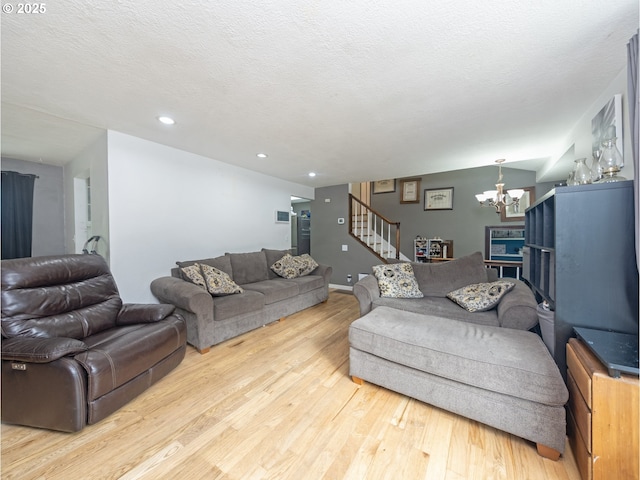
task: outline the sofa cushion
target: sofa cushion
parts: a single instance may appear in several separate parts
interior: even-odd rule
[[[91,335],[115,326],[118,313],[122,306],[117,287],[104,258],[98,255],[71,254],[73,255],[32,257],[2,261],[0,272],[2,279],[2,334],[6,337],[23,336],[45,338],[66,337],[80,340]]]
[[[391,264],[372,266],[374,274],[377,279],[381,297],[394,298],[419,298],[423,297],[423,293],[419,290],[418,286],[411,263],[399,263],[395,264]]]
[[[321,275],[305,275],[307,276],[298,277],[293,279],[289,279],[286,281],[294,283],[298,286],[299,294],[303,294],[308,292],[319,288],[323,288],[325,284],[324,279]]]
[[[214,320],[219,321],[254,312],[259,312],[264,308],[265,302],[265,296],[257,291],[245,290],[243,293],[218,297],[214,298]]]
[[[484,326],[427,315],[379,307],[352,323],[349,330],[349,339],[351,347],[402,365],[465,384],[551,406],[562,406],[567,402],[568,392],[557,366],[540,337],[532,332],[496,327]]]
[[[274,263],[270,268],[273,271],[279,276],[283,278],[290,279],[308,275],[318,267],[318,264],[310,255],[306,254],[299,256],[293,256],[289,254],[285,254],[282,258]]]
[[[502,298],[515,286],[514,282],[500,280],[496,282],[472,284],[453,291],[447,294],[447,298],[452,300],[462,307],[471,312],[491,310],[496,307]]]
[[[265,305],[271,304],[297,296],[299,292],[297,284],[283,279],[273,279],[264,281],[242,285],[247,290],[258,292],[264,295],[265,299],[264,301]]]
[[[242,293],[244,290],[232,280],[228,274],[214,267],[204,264],[199,264],[203,274],[207,290],[212,295],[217,296]]]
[[[377,297],[372,304],[372,308],[385,307],[393,308],[399,310],[431,315],[460,321],[464,321],[481,325],[500,326],[500,321],[496,309],[483,312],[470,312],[459,306],[446,297],[425,297],[411,300],[391,298],[387,298]]]
[[[87,397],[90,402],[114,390],[157,364],[186,342],[186,335],[183,320],[175,316],[171,316],[166,319],[153,323],[133,325],[111,329],[90,337],[85,340],[88,350],[78,354],[74,357],[86,370],[88,377],[88,388]]]
[[[446,297],[448,293],[459,288],[475,283],[483,283],[488,281],[487,272],[482,254],[478,251],[470,255],[446,262],[432,263],[413,263],[414,269],[414,273],[420,289],[425,296],[430,297]]]
[[[237,284],[241,285],[263,281],[269,279],[269,270],[264,251],[259,252],[239,253],[232,253],[227,255],[230,257],[232,271],[233,273],[232,278]]]

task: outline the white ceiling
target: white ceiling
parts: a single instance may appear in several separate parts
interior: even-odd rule
[[[290,0],[183,0],[91,1],[47,2],[45,14],[1,14],[2,118],[2,156],[63,165],[108,128],[312,187],[417,175],[490,164],[499,157],[527,169],[564,154],[566,136],[585,111],[626,65],[626,44],[639,26],[638,0],[596,0],[478,1],[372,0],[305,2]],[[169,113],[178,123],[172,127],[161,125],[155,117]],[[258,151],[270,154],[266,160],[255,157]],[[318,173],[312,180],[306,175],[310,170]]]

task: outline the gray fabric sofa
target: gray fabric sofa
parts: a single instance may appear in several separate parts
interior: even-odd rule
[[[502,430],[536,443],[540,455],[556,460],[564,450],[566,435],[566,420],[564,406],[568,399],[568,392],[558,368],[540,337],[533,332],[477,324],[399,310],[380,306],[352,323],[349,330],[350,354],[350,374],[356,383],[362,384],[364,380]]]
[[[322,302],[328,300],[328,286],[332,271],[330,266],[320,265],[308,275],[290,279],[281,278],[269,268],[290,251],[263,249],[259,252],[229,253],[219,257],[181,262],[171,270],[171,276],[154,279],[151,284],[151,291],[160,302],[173,304],[187,322],[187,341],[201,353],[206,353],[214,345]],[[243,293],[221,296],[213,296],[199,286],[184,280],[179,269],[196,263],[209,265],[226,273],[244,289]]]
[[[480,251],[452,261],[440,263],[412,263],[414,273],[420,290],[423,294],[424,298],[381,298],[376,277],[372,275],[365,277],[354,285],[353,292],[359,303],[361,316],[380,306],[463,321],[477,324],[527,330],[532,328],[538,323],[537,303],[531,290],[524,282],[514,279],[515,287],[505,295],[495,309],[482,312],[469,312],[446,297],[449,292],[471,284],[490,282],[497,279],[496,269],[485,268],[483,257]]]

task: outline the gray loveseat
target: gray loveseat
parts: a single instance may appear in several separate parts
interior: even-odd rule
[[[445,296],[450,292],[470,284],[490,282],[498,279],[496,269],[486,268],[481,252],[477,252],[452,261],[440,263],[412,263],[414,273],[420,290],[423,294],[424,298],[391,298],[381,297],[376,277],[372,275],[365,277],[354,285],[353,292],[359,303],[361,316],[380,306],[463,321],[477,324],[527,330],[531,329],[538,323],[537,304],[534,296],[529,287],[523,282],[515,279],[506,279],[515,283],[514,288],[504,296],[496,308],[488,311],[478,312],[469,312]]]
[[[180,262],[171,271],[171,276],[155,279],[151,284],[151,291],[160,302],[173,304],[187,322],[187,341],[201,353],[206,353],[214,345],[322,302],[328,300],[328,286],[332,271],[331,266],[319,265],[309,274],[295,278],[287,279],[279,276],[270,268],[289,251],[264,249],[260,251],[245,253],[229,253],[213,258]],[[211,266],[229,275],[244,291],[236,294],[213,296],[205,289],[184,279],[180,267],[187,267],[196,263]]]

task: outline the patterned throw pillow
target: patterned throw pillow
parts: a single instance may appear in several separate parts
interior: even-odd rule
[[[206,289],[206,283],[201,271],[199,263],[196,263],[187,267],[183,267],[180,269],[182,273],[184,278],[194,284]]]
[[[239,293],[243,293],[244,289],[235,283],[227,273],[208,265],[204,264],[200,264],[206,283],[206,287],[210,294],[219,296]]]
[[[307,275],[317,268],[318,266],[317,262],[308,254],[304,254],[300,256],[293,256],[289,254],[285,254],[282,258],[273,264],[271,268],[276,274],[283,278],[290,279]]]
[[[451,292],[446,296],[470,312],[475,312],[486,311],[495,308],[506,293],[510,291],[515,286],[514,282],[500,280],[488,283],[471,284]]]
[[[308,254],[304,254],[298,257],[298,258],[303,268],[301,271],[300,276],[308,275],[316,269],[320,265]]]
[[[417,281],[415,277],[412,265],[409,263],[399,263],[395,264],[372,266],[374,274],[377,279],[381,297],[392,298],[422,298],[423,294],[419,289]]]

